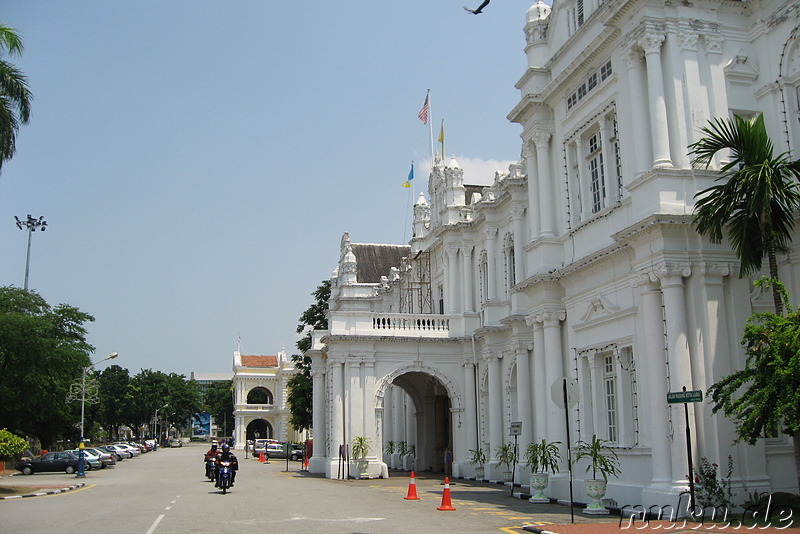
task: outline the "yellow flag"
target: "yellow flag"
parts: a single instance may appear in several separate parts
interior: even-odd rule
[[[442,147],[442,158],[446,157],[445,156],[445,141],[444,124],[444,120],[442,119],[440,131],[439,135],[438,140]]]

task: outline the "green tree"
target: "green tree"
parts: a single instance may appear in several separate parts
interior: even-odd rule
[[[776,253],[788,250],[793,226],[792,212],[800,206],[800,196],[796,179],[800,179],[800,165],[790,160],[786,153],[774,156],[773,145],[767,133],[762,114],[749,121],[735,115],[732,120],[714,119],[702,131],[705,137],[689,146],[693,165],[708,168],[716,154],[724,150],[730,150],[730,161],[721,168],[721,175],[717,180],[718,184],[696,193],[695,224],[698,232],[708,236],[713,243],[720,243],[726,233],[740,264],[740,277],[755,273],[761,268],[763,258],[767,256],[770,277],[778,279]],[[781,298],[773,292],[775,312],[782,315]]]
[[[28,446],[28,444],[26,440],[10,432],[6,429],[0,429],[0,460],[11,460],[19,457]]]
[[[721,410],[735,423],[738,436],[736,442],[744,441],[752,445],[761,438],[774,435],[780,430],[792,436],[798,484],[800,486],[800,312],[792,308],[785,287],[777,279],[763,278],[755,283],[758,287],[771,286],[773,291],[785,304],[788,310],[786,316],[770,312],[753,314],[748,320],[742,342],[747,355],[745,368],[732,373],[711,386],[707,393],[713,405],[713,414]]]
[[[16,136],[20,124],[29,123],[32,95],[27,85],[26,78],[21,71],[8,61],[9,57],[22,54],[23,48],[22,40],[15,29],[0,23],[0,171],[4,162],[11,159],[14,155]]]
[[[328,328],[327,313],[331,289],[330,280],[322,282],[312,294],[315,299],[314,303],[304,312],[299,319],[301,321],[296,330],[297,334],[305,332],[304,337],[297,341],[296,346],[301,352],[292,356],[295,366],[300,372],[290,378],[288,382],[288,399],[291,413],[290,422],[297,430],[304,430],[312,427],[313,415],[313,380],[311,376],[311,357],[306,355],[312,344],[311,330],[324,330]]]
[[[94,349],[86,340],[85,323],[93,321],[93,317],[65,303],[52,307],[37,293],[13,287],[0,287],[0,421],[13,432],[20,435],[36,436],[47,449],[55,439],[75,433],[78,420],[74,407],[65,402],[70,384],[81,377],[83,368],[90,365],[90,355]]]
[[[224,436],[230,436],[234,420],[233,381],[219,381],[212,384],[205,392],[203,409],[212,415],[217,425],[224,424],[223,433]]]
[[[143,369],[132,378],[128,390],[128,396],[132,403],[132,409],[127,412],[130,418],[127,425],[135,429],[149,429],[148,434],[155,431],[155,422],[153,418],[157,414],[160,421],[165,419],[182,427],[186,425],[193,415],[199,410],[201,403],[201,398],[199,386],[195,381],[186,379],[184,375],[180,375],[173,373],[168,374],[150,369]]]
[[[130,420],[129,412],[131,411],[129,392],[130,383],[131,379],[128,370],[117,365],[112,365],[97,374],[99,389],[99,403],[97,407],[97,419],[113,439],[117,439],[119,435],[119,428]]]

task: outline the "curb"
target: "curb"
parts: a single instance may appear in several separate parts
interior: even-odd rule
[[[68,487],[40,492],[9,496],[5,497],[0,497],[0,500],[4,500],[17,499],[40,496],[58,494],[63,493],[80,488],[85,486],[85,483],[80,483]]]

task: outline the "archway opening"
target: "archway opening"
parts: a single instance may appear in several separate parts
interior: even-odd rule
[[[268,422],[262,419],[255,419],[248,424],[246,430],[246,440],[265,439],[273,439],[274,434],[272,425]]]
[[[450,474],[450,465],[446,466],[445,461],[447,450],[451,451],[450,456],[452,460],[453,442],[451,400],[445,387],[438,378],[424,372],[415,371],[401,374],[393,380],[393,385],[398,386],[410,398],[410,402],[402,399],[398,405],[391,408],[393,415],[392,423],[397,432],[389,432],[394,441],[401,441],[414,446],[413,468],[420,471],[429,471]],[[396,418],[402,418],[398,425]],[[395,402],[395,396],[389,401]]]

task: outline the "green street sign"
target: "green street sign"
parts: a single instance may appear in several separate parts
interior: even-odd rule
[[[702,396],[702,390],[693,390],[691,391],[687,391],[668,393],[667,396],[667,401],[669,404],[678,403],[701,402],[703,397]]]

